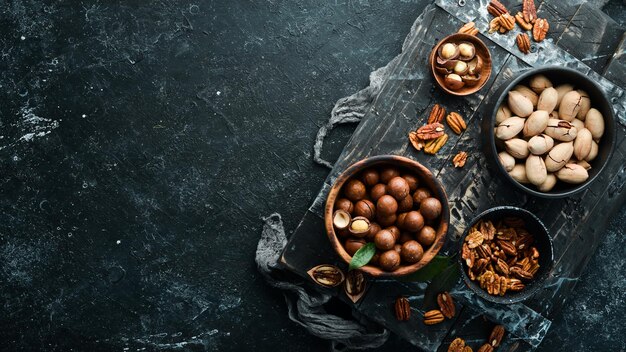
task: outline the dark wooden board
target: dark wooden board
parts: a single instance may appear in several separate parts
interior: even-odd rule
[[[429,6],[415,24],[415,30],[406,38],[402,54],[394,60],[387,77],[355,132],[331,171],[318,196],[305,215],[283,254],[283,263],[291,270],[303,276],[313,266],[324,263],[334,263],[345,269],[345,265],[333,251],[326,237],[323,222],[323,211],[326,195],[335,178],[349,165],[370,155],[391,154],[408,156],[428,166],[436,174],[448,193],[451,215],[448,239],[441,254],[455,254],[458,250],[458,240],[466,223],[483,210],[496,205],[510,204],[524,207],[532,211],[548,225],[554,241],[556,264],[544,289],[527,302],[505,306],[484,302],[460,283],[451,291],[459,305],[460,314],[454,319],[432,328],[421,324],[422,302],[426,285],[422,283],[406,283],[393,280],[371,280],[367,293],[355,306],[359,311],[425,350],[445,349],[445,345],[457,335],[477,340],[496,322],[505,325],[509,333],[505,344],[512,349],[527,350],[539,344],[549,328],[552,319],[560,310],[602,237],[607,217],[625,201],[626,167],[623,162],[626,152],[626,124],[624,91],[594,71],[575,57],[554,45],[562,35],[537,45],[537,53],[525,56],[512,45],[515,35],[479,35],[490,49],[495,69],[486,86],[475,95],[462,98],[450,97],[437,88],[428,70],[427,57],[434,44],[467,21],[474,20],[483,30],[488,20],[484,1],[458,6],[456,2],[441,1],[435,6]],[[573,67],[593,77],[611,97],[619,116],[617,150],[611,162],[598,180],[587,190],[576,197],[559,200],[534,199],[516,190],[491,171],[480,149],[480,121],[490,111],[486,103],[495,88],[523,70],[549,63]],[[436,156],[430,156],[417,152],[408,144],[407,133],[424,120],[434,102],[442,103],[449,111],[457,111],[465,117],[469,128],[459,136],[449,132],[450,140]],[[565,33],[570,29],[568,23],[580,13],[580,5],[575,10],[555,1],[542,3],[540,7],[552,16],[570,16],[556,21],[555,32]],[[413,315],[411,322],[396,322],[391,305],[399,295],[408,296],[412,303]],[[463,170],[451,167],[451,158],[462,149],[471,155]],[[613,71],[623,70],[619,60],[606,61]],[[600,52],[606,51],[608,46],[597,46]],[[337,294],[351,304],[337,288]],[[616,29],[612,23],[604,28]],[[602,63],[596,59],[596,67]]]

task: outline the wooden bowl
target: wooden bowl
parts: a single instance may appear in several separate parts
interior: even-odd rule
[[[429,169],[416,161],[404,157],[391,155],[384,155],[364,159],[350,166],[337,178],[328,195],[325,210],[325,225],[328,237],[334,249],[344,262],[349,264],[352,258],[345,250],[343,244],[337,236],[332,221],[335,202],[340,193],[344,183],[362,171],[370,167],[393,166],[403,171],[410,172],[418,176],[420,181],[420,186],[428,187],[431,191],[433,196],[440,200],[442,208],[439,225],[436,230],[435,242],[424,252],[422,259],[418,262],[410,265],[402,265],[392,272],[388,272],[374,266],[366,265],[359,269],[375,277],[396,277],[410,274],[420,269],[430,262],[440,250],[444,243],[449,223],[449,207],[446,193],[442,186]]]
[[[472,94],[481,89],[486,83],[491,75],[492,67],[492,62],[489,50],[486,46],[477,36],[459,33],[457,33],[446,37],[439,42],[433,49],[430,55],[429,62],[431,67],[431,71],[437,83],[441,89],[450,94],[458,96],[464,96]],[[444,76],[436,71],[436,60],[439,47],[447,43],[459,43],[461,42],[469,42],[474,45],[477,54],[483,61],[483,67],[481,71],[481,76],[477,84],[473,86],[465,86],[457,90],[451,90],[445,85]]]
[[[611,159],[616,145],[616,132],[618,128],[613,108],[607,96],[600,86],[585,74],[573,69],[557,66],[548,66],[528,70],[509,80],[505,84],[501,85],[491,97],[489,104],[491,115],[484,118],[482,122],[483,149],[488,161],[499,174],[515,186],[528,194],[538,197],[552,199],[569,197],[581,192],[589,187],[592,182],[599,177]],[[506,102],[508,92],[519,84],[527,85],[531,77],[539,74],[544,75],[556,86],[566,83],[574,85],[576,89],[581,89],[588,93],[591,101],[591,107],[595,108],[601,112],[604,118],[605,130],[599,144],[598,156],[590,162],[589,178],[585,182],[578,184],[569,184],[559,181],[551,191],[542,192],[532,185],[519,183],[510,176],[499,161],[498,154],[503,149],[500,141],[496,139],[494,134],[497,111],[501,104]]]

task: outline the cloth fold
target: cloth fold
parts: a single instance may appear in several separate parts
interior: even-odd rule
[[[268,284],[283,291],[287,305],[289,318],[303,327],[312,335],[331,341],[331,351],[341,351],[347,349],[365,349],[379,347],[386,342],[389,336],[389,331],[365,318],[353,309],[352,314],[352,319],[346,319],[328,312],[325,306],[333,297],[329,294],[310,288],[306,282],[294,283],[279,267],[280,256],[287,242],[283,224],[280,214],[276,213],[262,219],[264,224],[256,252],[255,260],[259,271],[264,277]]]

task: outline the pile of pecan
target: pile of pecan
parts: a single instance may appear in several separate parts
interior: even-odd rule
[[[489,337],[488,342],[482,345],[478,350],[478,352],[493,352],[494,348],[498,347],[501,343],[504,336],[505,331],[503,325],[496,325],[493,329]],[[448,347],[448,352],[473,352],[472,348],[462,339],[457,337]]]
[[[447,141],[449,137],[445,132],[444,126],[442,123],[444,119],[452,131],[459,135],[467,128],[466,123],[460,114],[456,112],[451,112],[446,117],[446,110],[440,104],[435,104],[432,108],[426,124],[409,133],[409,139],[413,147],[419,151],[424,150],[424,153],[434,155],[439,151]],[[467,158],[467,153],[461,152],[454,157],[453,161],[454,167],[463,167]]]
[[[498,32],[502,34],[514,29],[516,22],[523,31],[532,31],[532,37],[536,42],[540,42],[544,40],[549,29],[549,24],[546,19],[538,18],[534,0],[523,0],[523,10],[514,16],[511,15],[504,5],[497,0],[491,0],[486,10],[495,18],[490,22],[489,29],[489,33]],[[524,32],[517,35],[516,39],[516,43],[521,52],[527,55],[530,51],[530,39],[527,33]]]
[[[539,268],[539,252],[533,245],[533,236],[525,229],[523,220],[515,218],[506,218],[494,226],[491,221],[480,221],[470,229],[462,248],[462,257],[467,265],[468,275],[472,281],[478,281],[479,285],[491,295],[498,295],[502,296],[508,291],[519,291],[525,288],[524,282],[531,281]]]

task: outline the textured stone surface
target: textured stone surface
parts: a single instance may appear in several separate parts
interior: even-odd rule
[[[366,86],[370,72],[398,54],[403,39],[425,3],[416,0],[247,2],[243,1],[143,2],[42,2],[25,0],[11,2],[0,8],[0,184],[0,296],[3,300],[0,328],[1,345],[17,350],[110,350],[135,349],[240,350],[296,346],[302,351],[327,350],[324,342],[309,336],[288,320],[282,297],[266,285],[254,269],[253,257],[261,226],[260,217],[280,211],[288,229],[294,229],[328,172],[310,161],[316,129],[325,122],[335,101]],[[589,314],[601,314],[589,330],[562,330],[558,338],[572,340],[573,346],[593,347],[591,336],[604,333],[619,339],[621,318],[606,310]],[[325,159],[334,160],[352,130],[348,126],[332,132]],[[579,291],[603,287],[605,279],[589,275],[578,284]],[[583,324],[588,318],[566,313],[569,324]],[[594,260],[587,269],[590,273],[605,266]],[[394,339],[385,349],[406,345]],[[580,298],[572,297],[572,313]]]

